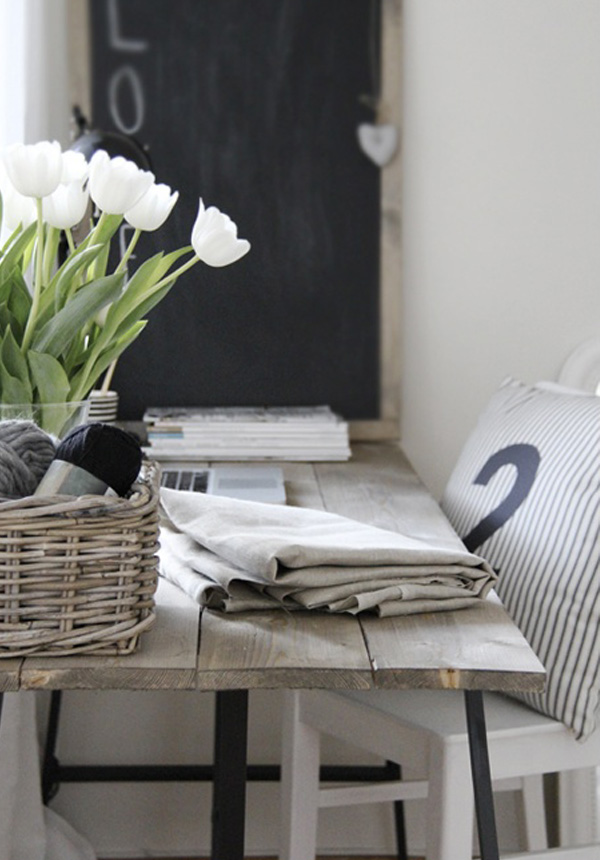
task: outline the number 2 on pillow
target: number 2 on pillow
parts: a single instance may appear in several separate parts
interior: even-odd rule
[[[483,544],[510,519],[526,498],[533,485],[541,458],[538,449],[530,444],[513,444],[502,449],[490,456],[472,483],[486,486],[493,475],[506,465],[514,465],[517,470],[515,481],[508,494],[494,509],[479,521],[462,540],[466,547],[471,553]]]

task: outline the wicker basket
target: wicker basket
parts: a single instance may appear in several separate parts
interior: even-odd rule
[[[40,653],[50,656],[85,653],[115,655],[131,653],[136,647],[140,634],[154,622],[154,595],[157,583],[159,467],[148,461],[128,498],[101,496],[64,497],[34,497],[0,503],[0,658]]]

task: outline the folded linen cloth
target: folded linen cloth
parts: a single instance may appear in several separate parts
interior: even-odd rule
[[[200,605],[228,612],[278,607],[288,609],[314,609],[355,614],[366,610],[385,616],[461,608],[486,595],[496,581],[495,573],[483,559],[468,552],[457,537],[437,538],[430,543],[403,534],[392,532],[337,515],[314,509],[273,505],[161,488],[160,573],[193,597]]]

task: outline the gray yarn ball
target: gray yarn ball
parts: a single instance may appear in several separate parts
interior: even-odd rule
[[[33,493],[54,458],[56,449],[53,439],[33,422],[26,420],[0,420],[0,496],[13,499],[24,497]]]

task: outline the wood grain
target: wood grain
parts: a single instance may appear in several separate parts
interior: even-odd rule
[[[371,664],[357,619],[347,616],[328,616],[320,613],[306,612],[287,613],[278,610],[271,612],[248,612],[229,616],[206,610],[203,615],[198,671],[198,685],[200,689],[216,689],[294,687],[317,687],[341,689],[369,689],[372,685]]]
[[[429,613],[389,619],[363,618],[361,622],[374,669],[376,686],[382,688],[474,689],[508,691],[542,691],[545,679],[543,667],[516,626],[509,622],[501,603],[493,595],[471,607],[454,612]]]
[[[326,509],[377,527],[404,533],[421,539],[435,541],[441,538],[457,539],[455,533],[433,498],[420,481],[401,449],[395,444],[374,443],[353,446],[353,457],[349,463],[315,463],[315,472]]]
[[[313,465],[308,463],[287,462],[279,464],[283,470],[286,490],[286,500],[288,505],[311,508],[320,510],[324,509],[324,503]]]

